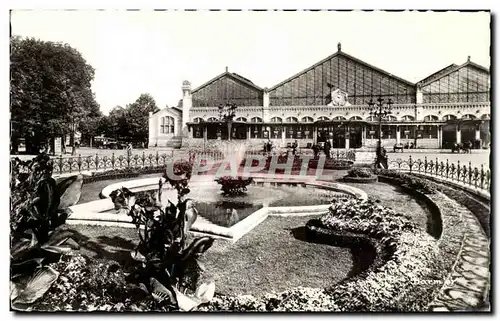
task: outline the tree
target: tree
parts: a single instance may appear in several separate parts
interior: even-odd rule
[[[89,65],[78,51],[67,44],[43,41],[32,38],[23,39],[14,36],[11,40],[11,85],[10,89],[11,103],[11,121],[16,125],[11,137],[14,147],[21,136],[26,138],[27,152],[32,153],[37,153],[40,146],[47,144],[55,137],[71,134],[74,146],[74,133],[77,129],[79,124],[85,123],[89,115],[99,109],[91,90],[91,82],[94,77],[94,69]]]
[[[129,131],[131,140],[138,142],[142,142],[146,143],[148,138],[148,130],[149,126],[148,122],[149,116],[149,112],[155,113],[159,110],[153,97],[149,94],[145,93],[146,94],[141,94],[139,98],[133,103],[128,105],[127,107]]]
[[[130,139],[131,135],[130,134],[130,128],[128,118],[128,113],[126,109],[120,106],[116,106],[111,110],[107,119],[105,134],[107,137],[111,137],[117,139]]]

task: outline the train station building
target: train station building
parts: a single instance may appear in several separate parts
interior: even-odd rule
[[[329,140],[334,148],[348,149],[369,148],[377,146],[379,121],[370,112],[368,101],[382,98],[384,107],[391,100],[391,113],[382,120],[382,145],[390,149],[396,144],[416,144],[416,148],[449,148],[455,143],[470,142],[483,149],[490,145],[490,73],[488,69],[471,61],[470,56],[463,64],[446,66],[418,82],[413,83],[382,70],[344,52],[339,43],[337,52],[277,84],[270,88],[262,88],[248,79],[227,69],[219,75],[193,89],[189,80],[182,84],[182,99],[177,107],[163,109],[149,117],[149,147],[199,147],[210,148],[212,142],[229,139],[227,126],[220,118],[219,106],[232,103],[238,106],[231,130],[231,140],[247,140],[258,148],[270,139],[275,146],[285,147],[296,140],[300,147],[309,147],[313,144]]]

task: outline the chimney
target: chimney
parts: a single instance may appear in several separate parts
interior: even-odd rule
[[[225,72],[228,72],[228,67],[226,65],[225,70]]]
[[[338,52],[342,51],[341,50],[341,43],[339,42],[337,46],[338,48]]]

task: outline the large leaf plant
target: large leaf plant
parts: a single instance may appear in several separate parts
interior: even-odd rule
[[[73,239],[61,237],[58,227],[65,223],[66,219],[70,213],[68,207],[77,203],[80,197],[83,180],[81,175],[73,176],[56,180],[52,178],[53,162],[47,154],[41,154],[31,160],[23,161],[18,158],[11,160],[10,183],[11,192],[10,205],[10,237],[11,249],[10,253],[11,293],[11,299],[12,309],[23,310],[42,296],[58,278],[58,272],[47,265],[58,260],[62,254],[79,247]]]
[[[128,214],[136,226],[139,238],[139,244],[131,253],[132,258],[138,262],[138,266],[131,275],[134,281],[146,288],[159,305],[170,310],[188,311],[203,303],[209,302],[214,294],[215,286],[213,282],[204,283],[198,286],[198,280],[204,269],[198,260],[199,256],[205,252],[213,245],[214,239],[206,236],[196,238],[188,244],[187,239],[189,230],[197,218],[198,214],[192,200],[186,197],[189,192],[188,183],[191,173],[191,165],[187,162],[179,162],[174,164],[174,176],[166,174],[162,177],[177,190],[177,205],[168,200],[168,204],[164,209],[161,200],[163,180],[159,181],[158,192],[151,194],[136,194],[123,187],[111,193],[111,199],[115,204],[115,208],[128,208]]]

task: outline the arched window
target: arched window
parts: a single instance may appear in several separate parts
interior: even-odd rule
[[[287,123],[298,123],[298,119],[295,117],[287,117],[286,120]]]
[[[301,122],[310,123],[314,122],[313,118],[308,116],[304,117],[301,119]]]
[[[402,121],[414,121],[415,119],[415,117],[410,115],[405,115],[401,117]]]
[[[166,116],[161,118],[161,133],[166,134],[173,134],[175,130],[175,122],[174,118],[170,116]]]
[[[332,119],[334,120],[346,120],[346,118],[342,116],[337,116]]]
[[[443,115],[443,120],[447,121],[450,120],[455,120],[458,118],[454,115],[449,114],[444,116]]]
[[[239,117],[235,119],[236,121],[247,122],[247,119],[244,117]]]
[[[439,120],[438,116],[434,115],[428,115],[424,117],[424,121],[435,121]]]
[[[272,117],[270,121],[272,122],[270,123],[281,123],[283,122],[282,119],[283,118],[277,117]]]
[[[251,122],[254,123],[260,123],[262,122],[262,118],[258,117],[253,117],[252,119],[251,117]]]
[[[320,116],[319,118],[318,116],[318,121],[329,121],[329,118],[325,116]]]
[[[358,116],[354,116],[350,117],[350,120],[362,120],[362,117]]]
[[[207,121],[212,122],[217,122],[218,120],[218,119],[214,117],[211,117],[207,119]]]
[[[375,121],[376,119],[377,118],[373,116],[369,116],[365,119],[368,121]]]
[[[485,120],[489,120],[491,118],[490,114],[483,114],[481,117],[481,119]]]
[[[392,115],[387,115],[386,118],[386,120],[391,121],[396,121],[397,119],[398,118]]]
[[[470,114],[465,114],[467,115],[464,115],[463,114],[462,119],[467,120],[477,119],[476,118],[474,115]]]
[[[194,124],[195,123],[199,123],[203,122],[203,118],[197,117],[193,119]]]

